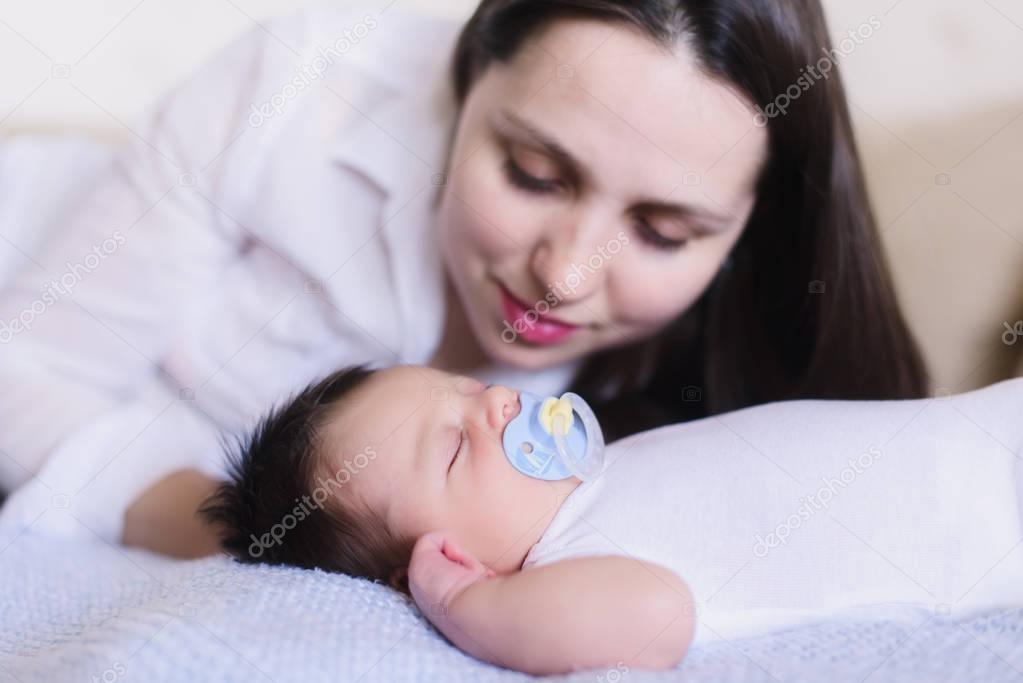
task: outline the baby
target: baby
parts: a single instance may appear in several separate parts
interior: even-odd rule
[[[771,404],[637,434],[608,446],[603,470],[594,480],[534,478],[513,467],[501,441],[506,428],[522,409],[517,391],[423,367],[399,366],[373,372],[357,366],[333,373],[266,417],[235,456],[230,477],[201,510],[220,532],[224,548],[239,560],[316,567],[380,581],[412,595],[426,617],[457,647],[485,661],[538,675],[609,666],[661,669],[677,666],[693,642],[751,636],[840,610],[909,603],[956,615],[1023,601],[1023,558],[1019,454],[1023,439],[1023,380],[1012,380],[953,397],[907,401],[803,401]]]

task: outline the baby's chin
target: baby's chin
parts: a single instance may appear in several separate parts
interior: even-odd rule
[[[539,541],[570,493],[580,482],[574,478],[554,482],[536,479],[515,472],[515,484],[499,495],[493,495],[485,502],[492,514],[483,526],[486,530],[486,548],[482,548],[478,557],[489,567],[499,574],[519,571],[531,548]]]

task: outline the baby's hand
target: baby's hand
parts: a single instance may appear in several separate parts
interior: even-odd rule
[[[409,568],[409,587],[413,597],[424,614],[433,622],[445,619],[452,601],[466,588],[482,578],[491,578],[496,574],[462,549],[449,534],[442,532],[430,532],[420,537],[414,547]]]

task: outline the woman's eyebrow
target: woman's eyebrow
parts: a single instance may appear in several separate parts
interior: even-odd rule
[[[551,135],[545,132],[538,126],[510,110],[501,109],[496,127],[502,130],[510,125],[529,137],[537,145],[545,150],[547,154],[562,165],[573,175],[575,180],[585,183],[592,179],[585,167]],[[683,202],[677,203],[667,202],[661,199],[646,199],[638,202],[633,206],[635,211],[654,213],[686,220],[692,219],[704,221],[708,230],[716,232],[725,228],[732,222],[734,216],[715,212],[701,206]]]
[[[588,180],[588,175],[584,167],[578,160],[550,135],[541,130],[538,126],[507,109],[503,109],[498,113],[504,121],[498,123],[498,128],[506,128],[508,124],[518,129],[532,139],[534,143],[540,146],[554,159],[570,170],[581,180]]]
[[[669,218],[676,218],[683,221],[695,220],[701,222],[701,226],[712,232],[720,232],[725,230],[732,220],[732,216],[716,213],[696,205],[685,203],[671,203],[660,201],[644,201],[634,206],[636,212],[663,215]]]

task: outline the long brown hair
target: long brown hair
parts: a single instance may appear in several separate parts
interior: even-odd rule
[[[745,230],[729,259],[699,300],[655,337],[634,345],[595,352],[583,363],[571,386],[593,404],[610,440],[661,425],[771,401],[800,398],[890,399],[920,397],[927,391],[926,371],[917,347],[900,312],[868,198],[841,78],[835,64],[826,78],[810,83],[805,71],[832,49],[820,0],[483,0],[461,33],[452,64],[455,93],[460,104],[490,63],[511,61],[525,40],[555,18],[593,18],[628,25],[670,50],[684,40],[705,74],[735,89],[758,107],[768,134],[768,155],[756,185],[756,200]],[[771,115],[771,105],[794,85],[801,91],[782,115]]]

